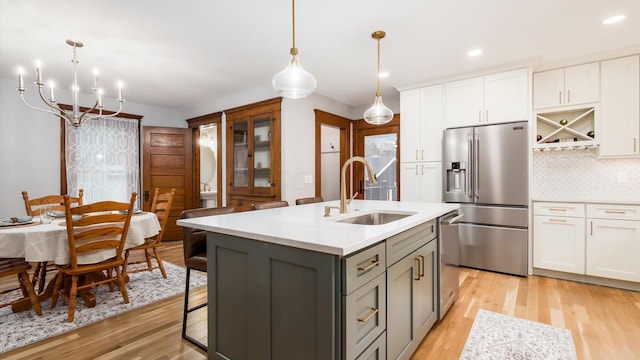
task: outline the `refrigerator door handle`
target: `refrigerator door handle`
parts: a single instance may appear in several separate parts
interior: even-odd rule
[[[472,155],[472,148],[473,144],[472,137],[469,133],[468,138],[468,161],[468,166],[465,172],[466,177],[465,181],[466,185],[466,194],[468,197],[472,197],[471,178],[472,167],[471,163]]]
[[[474,163],[473,171],[474,177],[474,196],[476,199],[479,198],[479,171],[480,167],[479,160],[479,148],[480,148],[479,144],[480,140],[479,135],[476,131],[475,135],[474,140],[475,145],[473,153],[474,157],[473,163]]]

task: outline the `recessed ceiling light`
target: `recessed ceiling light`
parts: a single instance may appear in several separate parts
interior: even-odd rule
[[[484,52],[480,49],[475,49],[471,50],[466,54],[470,57],[475,57],[480,55]]]
[[[609,25],[612,24],[617,23],[625,19],[625,15],[617,15],[608,18],[603,21],[604,26],[605,25]]]

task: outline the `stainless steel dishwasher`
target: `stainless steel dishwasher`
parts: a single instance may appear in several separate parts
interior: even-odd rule
[[[440,231],[438,239],[438,252],[439,256],[438,269],[438,285],[439,295],[438,320],[442,319],[457,297],[459,292],[459,250],[458,227],[458,221],[464,216],[456,210],[447,214],[440,218]]]

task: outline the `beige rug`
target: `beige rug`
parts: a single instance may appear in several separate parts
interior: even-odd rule
[[[459,359],[468,360],[501,360],[511,359],[526,360],[530,359],[541,360],[553,359],[572,360],[577,359],[572,335],[569,330],[480,309],[477,314],[461,355]]]
[[[130,280],[127,287],[130,304],[124,304],[121,293],[117,291],[110,292],[108,286],[102,285],[91,290],[96,296],[96,306],[92,308],[87,308],[82,300],[78,300],[75,316],[74,323],[67,323],[68,304],[65,299],[60,299],[56,308],[50,309],[50,300],[41,303],[43,316],[36,316],[33,311],[25,311],[13,314],[10,307],[0,308],[0,359],[4,358],[2,353],[94,323],[169,297],[184,293],[186,272],[184,268],[164,261],[168,279],[163,278],[159,270],[149,272],[129,273]],[[206,285],[206,275],[192,271],[190,285],[191,289]],[[0,296],[14,299],[20,295],[15,293],[7,293]],[[141,264],[142,268],[147,265]]]

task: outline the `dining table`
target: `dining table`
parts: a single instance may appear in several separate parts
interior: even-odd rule
[[[27,262],[38,263],[52,262],[58,265],[64,265],[69,263],[69,251],[65,217],[54,219],[49,223],[42,223],[35,217],[33,221],[9,226],[0,226],[0,258],[24,258]],[[146,238],[151,237],[159,233],[161,228],[157,216],[151,212],[141,212],[132,216],[125,242],[124,250],[143,244]],[[114,256],[115,250],[107,250],[85,254],[78,256],[78,263],[83,264],[100,262]],[[12,304],[13,312],[24,310],[30,307],[30,302],[19,301]],[[38,295],[41,301],[51,296],[53,284],[52,280],[44,293]],[[83,298],[89,307],[95,305],[95,300],[90,294]]]

